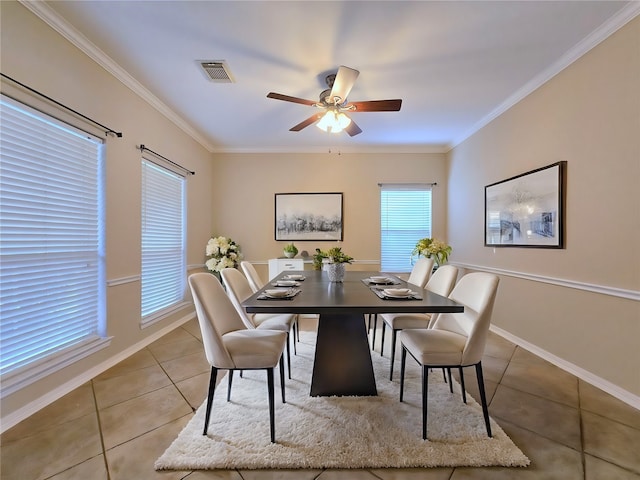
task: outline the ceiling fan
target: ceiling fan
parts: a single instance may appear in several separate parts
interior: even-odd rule
[[[330,74],[325,78],[328,88],[320,93],[318,102],[271,92],[266,97],[311,106],[321,110],[305,120],[291,128],[290,131],[299,131],[308,126],[317,122],[317,126],[325,131],[336,133],[345,130],[351,137],[363,132],[345,112],[363,112],[400,111],[402,99],[384,100],[377,100],[354,102],[348,102],[347,98],[359,74],[359,71],[345,66],[340,66],[336,74]]]

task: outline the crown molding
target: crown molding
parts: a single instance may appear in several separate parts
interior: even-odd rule
[[[110,57],[100,49],[44,2],[40,1],[33,1],[19,0],[20,3],[87,55],[144,100],[166,117],[210,152],[214,152],[215,148],[208,140],[141,84]]]
[[[214,145],[181,117],[154,95],[104,52],[43,1],[37,1],[19,0],[20,3],[78,48],[112,75],[157,110],[211,153],[358,153],[446,153],[449,149],[449,145],[377,145],[366,147],[327,147],[323,146],[307,147],[286,146],[274,147],[252,147],[228,148],[223,145]]]
[[[19,0],[20,3],[105,69],[210,152],[215,153],[326,153],[404,153],[447,153],[496,118],[505,112],[629,22],[640,14],[640,1],[631,1],[616,14],[567,52],[557,61],[548,68],[537,75],[474,125],[466,132],[447,145],[383,145],[354,148],[350,147],[331,148],[327,147],[264,147],[228,148],[212,143],[141,84],[105,53],[94,44],[43,1]]]
[[[554,63],[534,77],[483,118],[475,124],[466,132],[451,143],[449,151],[458,145],[512,107],[581,57],[640,14],[640,1],[632,1],[590,34],[575,45]]]
[[[360,145],[356,147],[347,145],[337,147],[327,146],[288,146],[266,147],[252,147],[228,148],[222,147],[212,150],[212,153],[219,153],[234,154],[238,153],[253,154],[286,153],[311,154],[332,154],[336,155],[347,154],[369,154],[383,153],[406,154],[445,154],[449,150],[448,145]]]

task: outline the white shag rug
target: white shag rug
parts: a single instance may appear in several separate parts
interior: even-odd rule
[[[270,443],[266,373],[262,371],[245,371],[242,379],[235,373],[230,402],[226,402],[227,386],[226,374],[216,389],[208,435],[202,436],[205,410],[204,403],[188,424],[155,464],[156,470],[337,468],[342,469],[477,466],[527,466],[530,462],[492,418],[491,423],[493,438],[487,436],[481,407],[467,394],[467,405],[462,400],[459,385],[454,382],[454,394],[450,392],[439,369],[429,374],[428,441],[422,441],[420,369],[408,355],[404,402],[399,402],[399,363],[397,359],[393,382],[389,381],[389,359],[372,351],[372,356],[378,392],[378,397],[313,397],[309,395],[315,343],[315,332],[301,332],[301,341],[297,345],[298,355],[292,355],[292,380],[286,379],[286,403],[282,405],[279,384],[279,374],[276,368],[275,409],[276,444]]]

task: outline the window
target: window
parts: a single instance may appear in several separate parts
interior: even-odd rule
[[[431,185],[402,185],[382,184],[380,193],[381,231],[381,270],[388,272],[408,272],[412,269],[411,253],[419,239],[431,236]]]
[[[0,353],[3,396],[106,345],[104,256],[103,215],[103,141],[6,97],[0,96],[0,227]]]
[[[142,165],[142,302],[142,325],[149,325],[180,305],[184,301],[186,268],[184,240],[185,178],[178,174],[143,158]]]

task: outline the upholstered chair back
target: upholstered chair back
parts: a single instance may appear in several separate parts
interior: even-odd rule
[[[218,279],[209,273],[196,273],[189,276],[188,281],[192,294],[200,327],[206,358],[210,365],[222,369],[235,368],[234,364],[222,341],[222,336],[230,332],[247,329],[228,297]]]
[[[458,273],[457,267],[450,265],[442,265],[432,275],[425,286],[425,289],[442,296],[448,297],[456,284]]]
[[[252,320],[252,315],[247,314],[241,303],[248,298],[254,293],[247,279],[239,270],[231,268],[226,268],[221,271],[221,277],[227,289],[227,294],[247,328],[255,328],[255,325]]]
[[[434,263],[434,260],[431,258],[425,258],[423,257],[418,259],[418,261],[414,265],[407,281],[412,284],[416,285],[423,289],[427,283],[431,275]]]
[[[258,273],[253,264],[247,261],[242,261],[240,264],[241,268],[251,287],[254,293],[264,287],[265,283],[260,277]]]
[[[464,275],[456,285],[448,298],[464,305],[464,313],[440,314],[433,325],[434,329],[446,330],[465,335],[467,339],[462,358],[461,365],[471,365],[480,362],[483,354],[489,329],[496,294],[499,282],[499,276],[483,272],[475,272]]]

